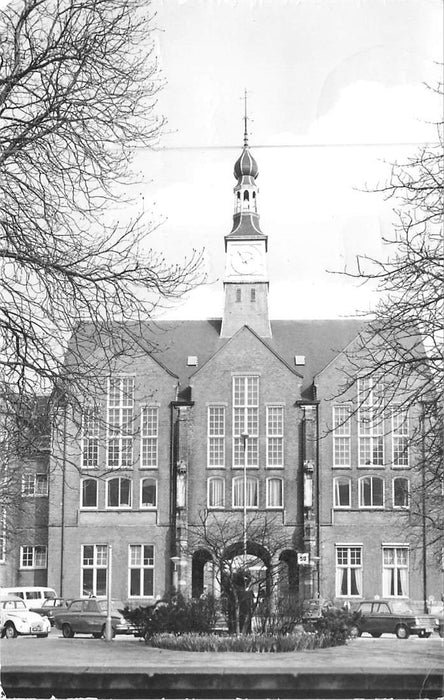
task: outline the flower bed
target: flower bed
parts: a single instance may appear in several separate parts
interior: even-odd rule
[[[336,645],[337,641],[329,634],[306,633],[302,632],[285,635],[244,635],[236,636],[232,635],[222,636],[214,634],[196,634],[190,633],[176,634],[162,633],[153,635],[146,638],[146,644],[150,646],[172,650],[203,652],[207,651],[218,652],[254,652],[258,653],[271,652],[287,652],[323,648]]]

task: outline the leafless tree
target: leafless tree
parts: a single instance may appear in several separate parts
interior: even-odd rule
[[[444,203],[444,149],[443,122],[437,125],[438,138],[436,143],[424,145],[407,163],[393,165],[390,182],[378,190],[396,203],[396,224],[393,237],[384,239],[389,251],[386,260],[358,257],[356,270],[345,273],[361,282],[376,282],[380,300],[356,344],[346,352],[348,366],[343,392],[349,390],[358,375],[369,380],[369,385],[379,383],[383,386],[384,401],[380,403],[380,411],[384,411],[388,404],[396,405],[410,417],[410,435],[405,447],[412,455],[417,471],[414,488],[410,495],[411,522],[421,527],[412,529],[417,533],[426,532],[427,544],[441,557],[444,544],[444,477],[443,462],[444,426],[444,241],[443,223]],[[442,85],[437,88],[438,95],[443,96]]]
[[[272,612],[272,600],[285,575],[286,564],[280,555],[285,551],[292,550],[291,539],[276,516],[259,512],[248,513],[246,528],[247,554],[243,550],[244,535],[242,515],[235,513],[223,514],[202,510],[196,523],[189,523],[186,528],[187,541],[183,546],[183,553],[191,556],[198,551],[207,555],[207,561],[212,563],[217,583],[225,604],[223,609],[229,627],[238,634],[247,632],[251,625],[252,616],[261,608],[261,614],[268,618]]]
[[[147,332],[140,334],[140,325],[151,316],[157,306],[177,298],[201,280],[200,255],[192,250],[188,259],[173,265],[148,247],[148,237],[155,225],[136,210],[132,198],[135,181],[132,171],[133,156],[141,148],[146,154],[158,141],[164,121],[156,113],[156,97],[162,85],[154,49],[155,18],[148,0],[14,0],[0,11],[0,400],[4,420],[2,469],[10,479],[8,467],[25,434],[20,431],[21,422],[42,393],[51,397],[50,417],[57,414],[58,406],[82,402],[95,381],[98,388],[125,345],[146,353],[155,345]]]

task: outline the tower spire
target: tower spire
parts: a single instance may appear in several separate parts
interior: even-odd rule
[[[248,120],[247,111],[247,91],[245,87],[244,92],[244,147],[248,147],[248,135],[247,124]]]

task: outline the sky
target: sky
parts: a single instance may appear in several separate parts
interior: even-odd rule
[[[366,192],[387,181],[392,161],[404,162],[424,142],[437,140],[434,124],[442,115],[442,103],[424,84],[436,85],[442,74],[443,46],[443,4],[438,0],[152,0],[156,14],[154,36],[165,85],[159,97],[158,110],[169,120],[158,150],[142,154],[135,163],[146,179],[139,192],[145,209],[162,224],[150,238],[150,244],[174,263],[195,249],[203,251],[208,284],[195,290],[164,316],[172,319],[220,317],[223,307],[224,237],[231,229],[233,211],[234,163],[241,152],[243,140],[243,93],[248,90],[249,146],[259,165],[259,210],[262,229],[269,239],[270,318],[338,318],[370,309],[375,301],[374,291],[334,272],[353,269],[357,255],[386,256],[381,237],[392,235],[394,201],[386,202],[380,194]]]

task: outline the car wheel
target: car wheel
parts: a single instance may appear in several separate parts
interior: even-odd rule
[[[8,639],[15,638],[17,637],[17,632],[15,627],[13,623],[7,623],[5,626],[4,633],[4,637]]]
[[[375,638],[379,638],[381,635],[381,633],[372,633],[372,637]]]
[[[357,625],[353,625],[350,629],[349,634],[350,637],[354,639],[355,638],[360,637],[362,633],[358,626]]]
[[[406,639],[410,636],[410,632],[408,628],[404,625],[399,625],[396,629],[396,635],[398,639]]]
[[[430,632],[424,632],[421,636],[424,638],[428,638],[430,637],[432,633]]]
[[[48,633],[41,633],[36,635],[38,639],[39,638],[46,638],[48,637]]]
[[[62,634],[64,638],[70,638],[74,637],[74,632],[71,627],[68,623],[64,623],[62,626]]]
[[[96,633],[92,633],[92,637],[95,639],[100,639],[102,637],[102,633],[100,632],[94,632]]]
[[[105,638],[106,634],[106,624],[104,624],[102,628],[101,637],[104,638]],[[115,629],[111,627],[111,638],[114,638],[116,634],[116,633]]]

